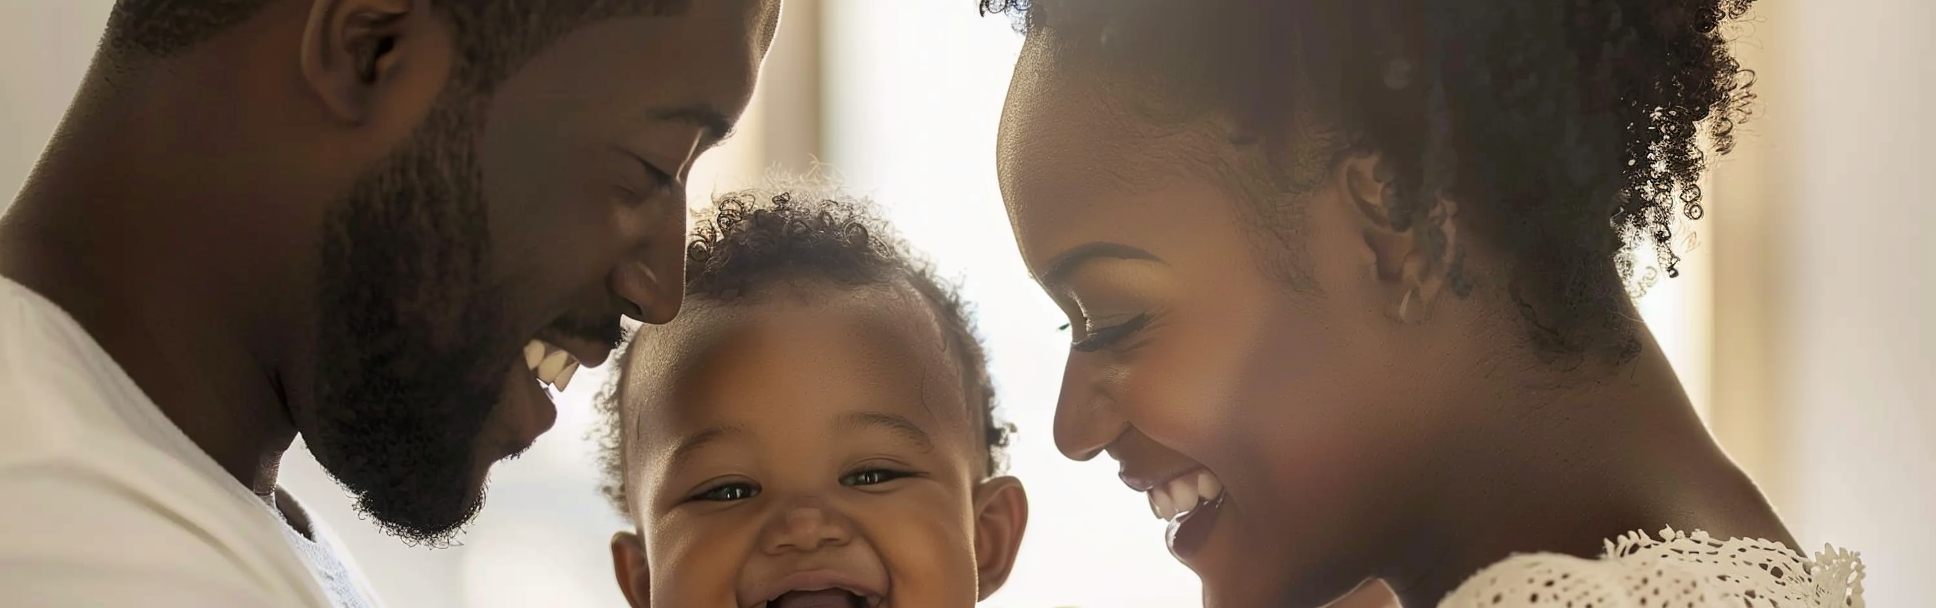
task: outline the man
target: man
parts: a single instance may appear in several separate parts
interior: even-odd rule
[[[680,307],[685,216],[683,180],[695,157],[722,139],[746,104],[777,21],[779,0],[117,0],[103,45],[61,129],[0,229],[0,606],[369,606],[374,600],[323,527],[276,485],[278,462],[297,434],[372,521],[409,542],[446,543],[479,509],[490,465],[529,446],[556,417],[545,387],[564,388],[579,365],[600,365],[619,338],[621,315],[655,324],[671,319]]]

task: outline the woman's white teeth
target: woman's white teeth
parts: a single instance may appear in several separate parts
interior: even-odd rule
[[[566,389],[572,377],[580,366],[579,362],[570,354],[554,345],[538,340],[532,340],[525,347],[523,353],[527,367],[533,371],[537,379],[561,391]]]
[[[1204,469],[1178,477],[1147,492],[1153,512],[1158,519],[1174,521],[1180,515],[1186,514],[1195,509],[1201,504],[1215,500],[1221,496],[1223,489],[1221,482],[1215,475]]]
[[[1172,502],[1166,492],[1167,485],[1155,487],[1148,491],[1149,498],[1154,515],[1161,520],[1169,520],[1175,513]]]
[[[1221,495],[1223,490],[1220,479],[1206,471],[1198,474],[1196,480],[1198,495],[1205,500],[1213,500]]]

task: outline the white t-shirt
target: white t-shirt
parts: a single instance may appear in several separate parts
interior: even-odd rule
[[[13,281],[0,276],[0,607],[26,608],[79,606],[377,608],[366,582],[338,548],[340,544],[320,521],[309,517],[313,542],[285,524],[277,510],[238,482],[181,432],[79,325],[55,305]]]

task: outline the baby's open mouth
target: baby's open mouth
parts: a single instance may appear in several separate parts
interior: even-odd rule
[[[808,591],[790,591],[762,604],[760,608],[876,608],[882,604],[880,598],[871,598],[849,590],[837,588]]]

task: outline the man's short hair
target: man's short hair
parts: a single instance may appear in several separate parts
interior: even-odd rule
[[[433,8],[456,27],[459,62],[454,82],[480,92],[490,90],[541,50],[575,28],[608,19],[646,14],[676,14],[686,9],[690,0],[431,0]],[[104,48],[116,57],[167,57],[180,54],[249,19],[271,4],[296,0],[117,0],[110,14]]]

